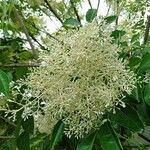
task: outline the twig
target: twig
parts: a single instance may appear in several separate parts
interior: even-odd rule
[[[88,0],[88,2],[90,6],[91,10],[92,9],[92,5],[90,0]]]
[[[115,28],[117,29],[119,17],[119,0],[117,0],[117,8],[116,13],[117,15]]]
[[[27,64],[21,64],[15,63],[17,64],[0,64],[0,67],[39,67],[41,65],[37,63],[38,64],[34,63],[36,64],[33,63],[29,64],[31,63]]]
[[[100,0],[98,0],[97,9],[96,8],[97,12],[98,13],[99,8],[100,4]]]
[[[145,140],[150,143],[150,139],[143,135],[144,134],[138,133],[139,134],[137,135]]]
[[[37,58],[37,52],[34,47],[31,41],[30,36],[26,27],[24,24],[24,23],[16,8],[15,7],[14,5],[13,10],[13,11],[19,22],[21,27],[22,27],[23,30],[29,43],[33,53],[34,57]]]
[[[111,3],[110,3],[108,8],[106,16],[110,15],[109,14],[110,9],[111,7]]]
[[[4,140],[15,139],[15,137],[11,136],[0,136],[0,140]]]
[[[81,26],[82,26],[80,17],[76,8],[74,4],[73,0],[70,0],[70,2],[73,8],[78,21],[79,21],[80,25]]]
[[[46,50],[46,48],[34,37],[31,33],[30,36],[41,48],[42,49]]]
[[[50,34],[50,33],[42,31],[46,34],[48,35],[46,36],[50,36],[48,37],[52,38],[58,42],[62,44],[64,44],[64,42],[55,37]]]
[[[139,148],[140,146],[149,147],[150,147],[150,144],[145,144],[147,145],[142,144],[144,145],[135,146],[137,145],[126,145],[123,147],[134,148]]]
[[[148,20],[147,23],[145,32],[144,37],[144,41],[143,43],[145,46],[148,40],[150,28],[150,16],[148,16],[147,19]]]
[[[61,23],[62,25],[63,23],[63,21],[58,14],[53,8],[47,0],[44,0],[44,1],[47,5],[49,9],[54,15]]]
[[[5,122],[15,127],[17,126],[15,124],[11,122],[7,119],[2,116],[0,116],[0,119],[4,120]]]
[[[51,38],[52,38],[57,41],[61,43],[62,43],[64,42],[60,40],[49,33],[44,30],[46,29],[43,30],[37,27],[36,26],[36,25],[29,22],[32,26],[33,27],[39,31],[44,33]],[[44,48],[44,45],[43,47],[40,43],[38,44]],[[34,39],[33,38],[33,40],[34,40]],[[37,42],[38,42],[38,41],[37,40]]]

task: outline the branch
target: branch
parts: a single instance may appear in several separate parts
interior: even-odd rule
[[[117,15],[115,28],[117,29],[119,17],[119,0],[117,0],[117,10],[116,11]]]
[[[142,134],[138,133],[138,136],[150,143],[150,139],[148,138]]]
[[[11,122],[7,119],[2,116],[0,116],[0,119],[4,120],[5,122],[15,127],[17,126],[15,124]]]
[[[46,50],[46,49],[34,36],[30,34],[30,36],[41,48],[42,49]]]
[[[110,3],[108,8],[106,16],[110,15],[109,14],[110,9],[111,7],[111,3]]]
[[[29,23],[33,26],[31,27],[33,27],[37,30],[44,33],[51,38],[52,38],[57,41],[63,44],[63,41],[60,40],[52,35],[46,31],[44,30],[46,29],[43,30],[37,27],[36,26],[36,25],[31,23],[32,22],[27,22]],[[38,43],[40,46],[44,48],[44,46],[42,46],[33,36],[33,40]],[[36,40],[37,41],[35,41],[35,40]]]
[[[147,19],[148,19],[145,32],[144,37],[144,41],[143,43],[145,46],[148,40],[150,28],[150,16],[148,16]]]
[[[78,21],[79,21],[80,25],[81,26],[82,26],[80,17],[76,8],[74,4],[73,0],[70,0],[70,2],[73,8]]]
[[[43,1],[47,4],[47,5],[49,9],[54,15],[61,23],[62,25],[63,23],[63,21],[58,14],[52,7],[48,1],[46,0]]]
[[[90,0],[88,0],[88,2],[90,6],[91,10],[92,9],[92,5]]]
[[[97,14],[99,9],[100,4],[100,0],[98,0],[97,9]]]
[[[131,145],[126,145],[123,147],[131,148],[129,149],[135,148],[139,148],[141,146]],[[142,146],[147,147],[149,148],[150,146],[150,144],[145,144],[147,145],[143,144]]]
[[[19,22],[21,27],[22,27],[23,30],[29,43],[33,53],[33,55],[36,59],[37,57],[37,52],[34,47],[32,43],[27,29],[26,26],[25,26],[23,21],[16,8],[15,7],[14,5],[13,10],[13,11]]]
[[[52,38],[58,42],[62,44],[64,44],[64,42],[55,37],[50,34],[50,33],[42,31],[45,33],[45,34],[51,38]]]
[[[11,136],[0,136],[0,139],[4,140],[15,139],[15,137]]]
[[[0,67],[39,67],[41,65],[37,63],[33,64],[35,63],[27,63],[29,64],[25,63],[27,64],[21,64],[18,63],[14,64],[0,64]]]

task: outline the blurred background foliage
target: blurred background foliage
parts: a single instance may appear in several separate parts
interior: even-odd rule
[[[48,45],[48,39],[53,38],[57,40],[54,34],[49,32],[48,28],[50,28],[51,24],[46,23],[45,18],[53,21],[54,18],[61,27],[61,30],[77,30],[86,24],[93,21],[97,17],[99,17],[98,11],[101,4],[99,0],[97,2],[97,7],[92,7],[92,0],[85,0],[89,3],[89,8],[84,16],[80,11],[85,2],[82,0],[0,0],[0,94],[1,92],[0,101],[0,150],[52,150],[101,150],[116,150],[125,149],[129,150],[133,149],[146,150],[150,149],[150,83],[145,84],[145,83],[138,84],[131,95],[127,95],[125,99],[126,107],[124,108],[116,109],[116,114],[107,114],[108,121],[97,130],[83,139],[77,139],[73,138],[69,139],[63,134],[64,125],[61,121],[56,124],[52,136],[39,133],[34,127],[34,119],[31,115],[25,122],[21,118],[21,111],[17,115],[17,121],[13,122],[5,117],[5,112],[4,105],[11,105],[8,107],[16,107],[7,101],[7,100],[11,94],[9,87],[10,82],[18,79],[25,78],[30,71],[29,67],[38,67],[40,62],[37,61],[38,55],[40,50],[50,51],[50,45]],[[150,0],[106,0],[108,8],[107,13],[104,17],[108,25],[115,28],[111,35],[113,38],[112,43],[117,45],[123,50],[120,54],[120,58],[128,60],[128,67],[143,79],[145,76],[149,77],[150,73],[150,39],[149,35],[150,29],[150,15],[148,14],[150,10]],[[5,96],[2,95],[3,92]]]

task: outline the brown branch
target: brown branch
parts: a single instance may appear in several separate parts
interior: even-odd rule
[[[147,19],[147,23],[144,36],[144,41],[143,43],[145,46],[148,40],[150,28],[150,16],[148,16]]]
[[[78,21],[79,21],[80,25],[81,26],[82,26],[80,17],[76,8],[74,4],[73,0],[70,0],[71,5],[74,10],[76,16]]]
[[[37,63],[33,64],[35,63],[22,64],[17,63],[15,64],[0,64],[0,67],[39,67],[41,65]]]
[[[26,27],[20,15],[14,5],[13,10],[13,11],[19,22],[21,27],[22,27],[23,30],[26,36],[27,40],[29,43],[33,53],[33,55],[36,59],[37,57],[37,52],[34,47],[30,38],[30,36]]]
[[[47,0],[44,0],[44,1],[47,5],[49,9],[54,15],[61,23],[62,25],[63,23],[63,21],[55,10],[54,8],[53,10],[53,8]]]
[[[88,0],[88,4],[89,3],[91,10],[93,8],[90,0]]]

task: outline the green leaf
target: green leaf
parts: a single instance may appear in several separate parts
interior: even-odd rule
[[[132,107],[128,106],[125,107],[127,108],[117,109],[116,110],[116,115],[115,113],[112,117],[111,115],[111,120],[116,123],[117,123],[122,126],[126,128],[132,130],[130,131],[137,132],[143,130],[144,128],[143,122],[141,120],[138,114]]]
[[[117,18],[117,16],[116,15],[112,15],[112,16],[105,17],[104,19],[106,22],[106,23],[110,24],[116,20]]]
[[[142,50],[142,54],[144,55],[148,53],[150,53],[150,45],[146,45]]]
[[[32,58],[33,56],[34,55],[30,52],[25,50],[26,51],[21,51],[23,52],[19,53],[19,58],[22,60],[28,60]]]
[[[17,80],[21,78],[25,78],[27,74],[28,72],[29,74],[29,69],[26,67],[18,67],[17,69],[16,67],[14,78],[15,76],[16,81]]]
[[[9,94],[9,86],[10,80],[7,74],[1,70],[0,71],[0,93],[4,93],[7,97]]]
[[[99,132],[98,130],[97,138],[99,141],[103,150],[111,150],[109,149],[116,150],[121,150],[123,149],[118,137],[117,136],[110,123],[111,122],[107,122],[105,123],[101,126]]]
[[[132,92],[128,97],[129,102],[131,102],[131,100],[137,103],[138,102],[143,102],[143,91],[142,87],[138,84],[136,84],[136,86],[132,91]]]
[[[28,119],[24,120],[26,121],[22,120],[22,126],[25,131],[32,134],[34,129],[34,120],[33,116],[29,116]]]
[[[139,32],[138,34],[133,35],[131,41],[131,43],[134,43],[138,41],[140,36]]]
[[[64,127],[64,123],[61,121],[59,121],[55,126],[53,130],[53,131],[50,144],[50,148],[48,149],[52,150],[55,150],[55,146],[61,141],[63,135]]]
[[[114,39],[118,39],[119,38],[120,39],[124,34],[125,36],[126,32],[122,30],[115,30],[115,32],[114,30],[110,36],[114,38]]]
[[[19,136],[17,140],[17,144],[18,150],[30,150],[30,145],[29,142],[30,144],[29,139],[29,133],[27,132],[22,132]]]
[[[86,21],[88,22],[92,22],[97,15],[97,10],[95,9],[89,9],[86,14]]]
[[[67,18],[63,24],[64,27],[73,28],[81,27],[80,26],[80,22],[77,20],[73,18],[69,18],[68,20]]]
[[[83,139],[81,139],[81,140],[77,146],[77,150],[92,150],[93,148],[94,143],[96,135],[95,131],[94,133]]]
[[[150,54],[145,54],[143,57],[139,67],[138,73],[140,74],[146,72],[144,71],[150,70]]]
[[[143,103],[137,106],[138,113],[139,113],[142,120],[146,126],[150,126],[150,106],[145,103]]]
[[[129,62],[129,66],[131,69],[140,64],[141,60],[141,58],[136,56],[134,58],[134,56],[130,58]]]
[[[150,83],[148,83],[145,87],[144,95],[144,99],[147,104],[150,105]]]

